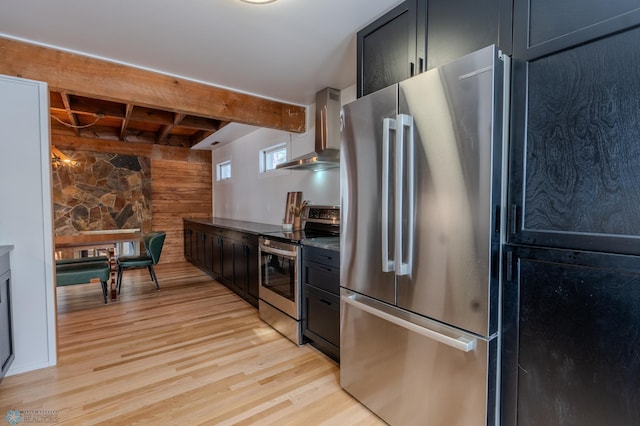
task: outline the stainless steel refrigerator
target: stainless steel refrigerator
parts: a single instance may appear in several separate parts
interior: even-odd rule
[[[468,426],[498,423],[497,407],[501,245],[504,238],[504,216],[509,60],[491,46],[359,99],[343,107],[341,137],[342,219],[341,242],[341,358],[340,380],[343,388],[391,425]]]

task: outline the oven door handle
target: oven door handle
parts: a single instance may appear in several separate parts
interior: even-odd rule
[[[296,258],[296,254],[295,252],[293,253],[289,251],[276,249],[275,248],[260,246],[260,251],[268,254],[272,254],[285,257],[289,259],[294,259]]]

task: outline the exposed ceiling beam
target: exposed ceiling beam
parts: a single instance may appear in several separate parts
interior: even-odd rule
[[[211,131],[200,130],[192,135],[189,140],[191,146],[195,145],[204,139],[208,137],[214,133],[215,132]]]
[[[170,109],[174,112],[190,115],[201,116],[223,121],[229,121],[299,133],[305,132],[306,110],[302,106],[275,101],[171,76],[89,57],[0,37],[0,74],[12,75],[47,82],[51,89],[69,93],[162,109]]]
[[[68,94],[64,92],[61,92],[60,95],[66,111],[75,132],[77,136],[80,136],[80,123],[78,119],[76,114],[72,112],[69,98]]]
[[[169,111],[164,111],[142,107],[137,106],[134,110],[131,116],[132,121],[146,122],[153,123],[161,125],[168,125],[173,124],[176,113]]]
[[[181,122],[184,118],[186,114],[175,113],[173,123],[163,126],[160,130],[157,137],[157,143],[161,143],[165,141],[173,128]]]
[[[131,104],[126,104],[126,107],[125,116],[122,122],[120,130],[120,140],[125,141],[126,141],[126,131],[134,106]]]
[[[180,123],[181,127],[204,130],[208,130],[214,132],[218,130],[221,126],[221,123],[217,120],[191,116],[186,116]]]

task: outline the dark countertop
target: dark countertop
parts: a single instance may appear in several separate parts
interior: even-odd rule
[[[262,235],[272,233],[282,233],[283,229],[280,225],[276,225],[253,222],[222,218],[210,218],[183,218],[194,223],[238,231],[258,235]],[[321,237],[305,238],[300,241],[301,245],[311,246],[336,251],[340,251],[340,239],[337,235],[333,237]]]
[[[279,225],[268,224],[246,221],[222,218],[213,218],[185,218],[184,219],[195,223],[212,226],[234,230],[257,235],[265,233],[282,231],[282,227]]]
[[[301,241],[302,246],[311,246],[331,250],[339,252],[340,250],[340,237],[313,237],[315,238],[303,239]]]

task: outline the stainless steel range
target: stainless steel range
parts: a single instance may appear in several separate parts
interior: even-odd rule
[[[260,261],[259,276],[260,283],[259,292],[259,314],[260,318],[298,345],[302,345],[301,306],[301,271],[300,248],[302,240],[338,238],[340,227],[340,210],[338,206],[306,206],[302,215],[305,222],[304,230],[263,234],[259,240],[259,257]]]

